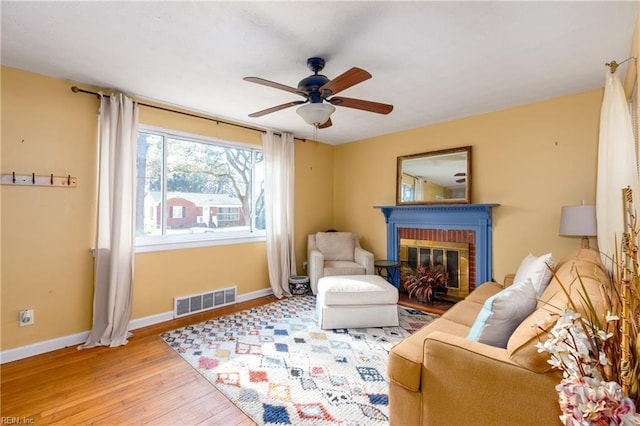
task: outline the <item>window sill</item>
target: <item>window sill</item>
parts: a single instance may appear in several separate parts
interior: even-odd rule
[[[235,244],[240,244],[266,241],[266,235],[262,233],[251,235],[231,235],[220,238],[213,239],[209,238],[183,240],[172,238],[164,238],[160,237],[152,238],[141,238],[137,239],[135,253],[145,253],[162,251],[188,249],[206,247],[221,246]]]

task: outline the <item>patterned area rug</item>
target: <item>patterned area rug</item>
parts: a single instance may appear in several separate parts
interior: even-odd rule
[[[201,374],[259,425],[307,424],[312,425],[382,425],[388,423],[388,386],[386,367],[389,351],[394,344],[437,317],[399,306],[400,327],[321,330],[314,320],[315,296],[296,296],[273,303],[165,333],[160,336]]]

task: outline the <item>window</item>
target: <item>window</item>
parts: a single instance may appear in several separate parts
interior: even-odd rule
[[[414,188],[413,186],[403,182],[401,186],[402,190],[401,201],[414,201]]]
[[[184,208],[183,206],[172,206],[171,209],[171,213],[170,217],[175,218],[183,218],[184,212],[183,214]]]
[[[218,220],[221,221],[235,221],[239,220],[240,216],[240,212],[238,208],[237,208],[222,207],[218,209]]]
[[[264,163],[261,149],[247,145],[149,128],[141,126],[138,133],[136,224],[136,241],[139,251],[150,251],[165,248],[189,247],[260,239],[264,239],[265,232],[264,199]]]

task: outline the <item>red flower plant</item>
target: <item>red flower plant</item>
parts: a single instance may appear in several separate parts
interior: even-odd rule
[[[402,284],[409,294],[410,299],[414,295],[420,302],[430,302],[433,297],[434,289],[439,287],[444,288],[446,286],[448,279],[444,266],[439,264],[430,269],[425,266],[419,266],[415,273],[407,273],[402,280]]]

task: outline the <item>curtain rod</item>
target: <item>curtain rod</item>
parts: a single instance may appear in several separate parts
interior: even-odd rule
[[[255,127],[247,126],[214,118],[168,108],[136,101],[138,105],[151,108],[183,115],[196,118],[212,121],[218,124],[222,123],[223,124],[237,127],[262,133],[266,133],[267,130]],[[83,89],[73,85],[70,90],[75,93],[81,93],[99,96],[100,94],[96,92]],[[294,136],[294,140],[298,140],[306,143],[306,139],[299,138]],[[282,134],[278,132],[274,132],[275,135],[282,136]],[[111,96],[102,94],[102,96],[109,97]]]
[[[610,68],[610,72],[613,73],[617,70],[618,67],[628,61],[634,59],[632,60],[637,61],[637,57],[632,56],[626,59],[619,63],[614,60],[608,63],[605,63],[605,66],[607,66]]]

